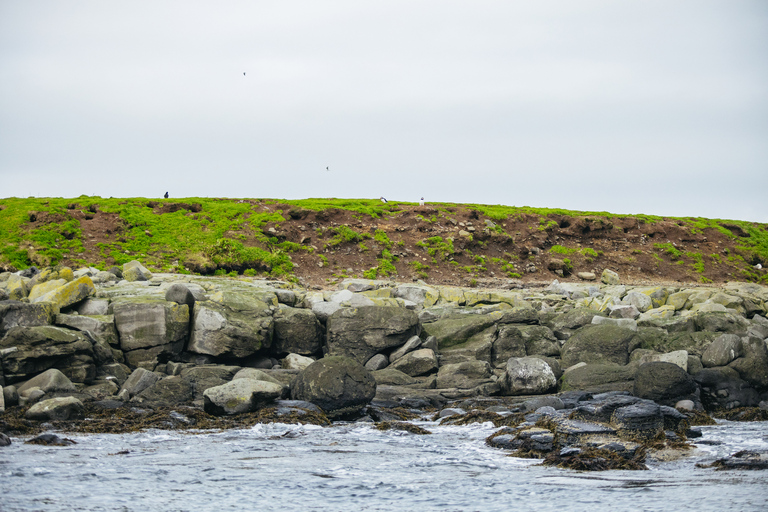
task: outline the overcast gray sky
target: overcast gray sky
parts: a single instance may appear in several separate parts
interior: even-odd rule
[[[101,195],[105,197],[160,196],[167,190],[172,198],[197,196],[277,198],[335,197],[464,202],[748,220],[768,222],[768,0],[646,0],[304,1],[20,1],[0,0],[0,197]]]

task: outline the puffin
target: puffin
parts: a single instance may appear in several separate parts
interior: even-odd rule
[[[383,196],[381,197],[380,198],[381,202],[384,203],[388,203],[388,202]]]

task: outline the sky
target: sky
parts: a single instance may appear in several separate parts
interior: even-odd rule
[[[127,2],[40,0],[29,2],[0,0],[0,197],[158,197],[168,190],[170,197],[295,198],[379,198],[542,207],[630,214],[703,217],[768,222],[768,3],[764,0],[535,0],[415,0],[135,1]]]

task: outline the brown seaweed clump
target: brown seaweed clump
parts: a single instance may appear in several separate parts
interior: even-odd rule
[[[493,412],[481,410],[475,410],[463,415],[448,416],[440,421],[440,425],[451,425],[462,426],[474,423],[479,423],[492,422],[495,427],[510,426],[515,427],[524,421],[524,415],[521,413],[512,414],[506,416]]]
[[[577,450],[569,450],[561,456],[561,452],[553,452],[546,456],[541,465],[552,466],[580,471],[630,470],[648,470],[644,462],[647,452],[642,448],[638,448],[632,458],[625,458],[613,451],[597,448],[586,448]]]
[[[428,435],[432,433],[428,430],[408,422],[389,421],[385,421],[376,424],[376,428],[381,431],[392,430],[396,430],[403,431],[418,435]]]
[[[768,410],[762,409],[758,407],[741,407],[728,410],[721,410],[715,411],[713,415],[717,418],[724,419],[731,421],[742,421],[746,422],[759,421],[768,421]]]

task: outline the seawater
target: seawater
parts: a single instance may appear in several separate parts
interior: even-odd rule
[[[330,427],[278,424],[259,425],[245,430],[186,432],[151,431],[121,435],[67,435],[78,443],[68,447],[49,447],[23,444],[24,438],[13,438],[13,445],[0,449],[0,511],[15,511],[283,511],[287,510],[442,511],[562,510],[567,511],[655,511],[662,510],[733,511],[768,510],[768,471],[719,471],[695,467],[697,462],[709,462],[742,449],[768,449],[768,422],[748,423],[722,422],[715,426],[703,427],[704,436],[693,455],[671,462],[650,461],[650,471],[581,472],[538,466],[539,460],[513,458],[484,444],[485,438],[496,430],[490,423],[465,426],[442,426],[429,422],[416,422],[434,434],[415,435],[399,431],[378,431],[370,424],[341,424]]]

